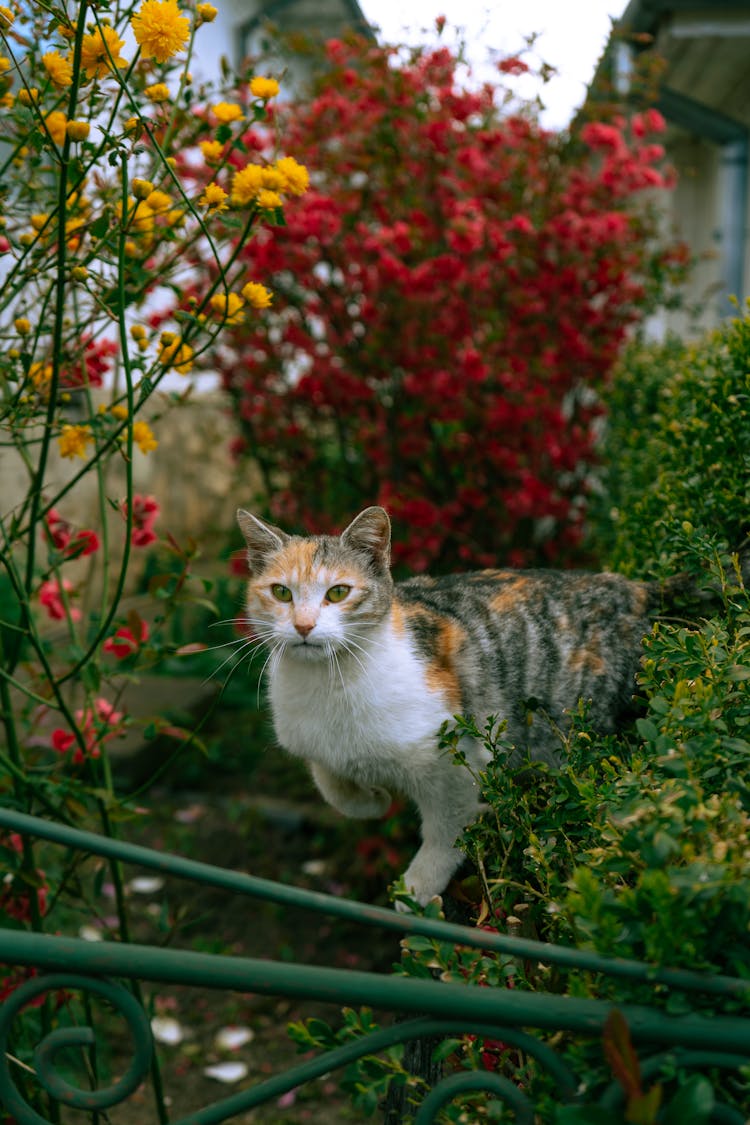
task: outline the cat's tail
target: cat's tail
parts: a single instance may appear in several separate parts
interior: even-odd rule
[[[718,582],[714,576],[681,572],[663,580],[646,583],[649,609],[663,612],[690,606],[709,612],[721,603],[722,597],[729,589],[743,588],[750,591],[750,535],[748,535],[731,557],[731,565],[726,569],[724,582]]]

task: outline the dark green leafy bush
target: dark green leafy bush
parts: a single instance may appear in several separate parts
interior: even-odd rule
[[[611,568],[631,573],[670,573],[687,548],[698,545],[693,537],[702,534],[735,549],[750,524],[750,317],[737,317],[698,344],[686,345],[673,338],[660,346],[632,345],[625,355],[607,397],[608,420],[604,452],[605,467],[600,517],[591,534],[598,555],[608,550]]]
[[[465,716],[443,738],[462,770],[461,735],[481,737],[493,751],[493,762],[478,779],[488,806],[483,818],[465,832],[464,847],[477,872],[463,881],[464,896],[475,901],[479,925],[666,967],[686,968],[750,979],[750,606],[746,566],[734,552],[746,535],[750,495],[750,319],[736,319],[698,345],[632,346],[612,387],[599,525],[592,528],[592,541],[614,568],[643,576],[664,576],[684,569],[696,575],[703,593],[686,616],[658,619],[646,643],[638,687],[639,716],[628,730],[604,738],[590,729],[583,701],[566,738],[567,762],[559,771],[532,764],[511,775],[502,721],[480,730]],[[557,1106],[547,1080],[516,1053],[470,1036],[444,1045],[448,1066],[484,1067],[505,1073],[535,1099],[539,1123],[575,1125],[637,1121],[647,1125],[707,1121],[718,1102],[750,1110],[747,1077],[675,1070],[672,1075],[643,1078],[626,1029],[614,1022],[601,1042],[557,1041],[582,1082],[578,1104]],[[491,987],[525,989],[660,1007],[670,1014],[747,1012],[742,1002],[523,961],[414,937],[406,943],[399,972]],[[365,1090],[408,1079],[396,1054],[347,1075],[362,1110]],[[490,1100],[468,1112],[456,1105],[443,1111],[440,1121],[493,1120]],[[600,1099],[614,1079],[621,1087],[620,1110]]]

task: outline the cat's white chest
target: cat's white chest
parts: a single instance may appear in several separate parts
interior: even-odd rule
[[[412,774],[437,754],[437,735],[441,725],[451,715],[444,698],[426,683],[424,667],[404,636],[387,627],[357,660],[347,660],[340,673],[325,660],[308,662],[290,657],[280,660],[270,679],[270,698],[276,734],[282,746],[292,753],[321,763],[341,776],[377,783],[406,783],[403,774]]]

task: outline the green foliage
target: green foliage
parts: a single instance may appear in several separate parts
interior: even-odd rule
[[[477,872],[460,885],[483,927],[668,967],[750,978],[750,898],[750,599],[745,558],[733,553],[742,541],[750,489],[750,319],[737,319],[691,349],[674,341],[653,350],[634,345],[624,360],[611,395],[607,470],[596,542],[618,570],[666,576],[682,569],[696,576],[704,594],[689,619],[660,618],[647,638],[637,688],[640,714],[631,727],[613,736],[592,731],[583,702],[564,736],[566,759],[559,770],[532,762],[509,771],[504,723],[492,720],[482,730],[464,716],[442,738],[458,769],[468,768],[461,744],[468,737],[482,740],[492,759],[477,779],[487,810],[464,834],[463,845]],[[581,1083],[575,1102],[561,1106],[550,1081],[533,1062],[501,1044],[468,1036],[444,1046],[445,1068],[485,1068],[506,1076],[534,1101],[537,1122],[552,1125],[670,1125],[715,1120],[731,1106],[746,1114],[750,1103],[747,1075],[669,1066],[647,1071],[622,1016],[612,1015],[601,1041],[556,1037],[555,1044]],[[509,988],[608,1000],[618,1009],[632,1003],[653,1006],[671,1014],[744,1014],[747,1003],[579,970],[567,969],[412,936],[405,942],[399,972],[489,988]],[[458,1103],[442,1111],[439,1122],[490,1119],[489,1097],[469,1111]]]
[[[632,345],[626,352],[606,400],[608,410],[602,519],[594,537],[598,548],[607,544],[603,526],[610,518],[609,552],[612,568],[638,574],[648,570],[668,575],[692,538],[704,534],[735,549],[748,525],[750,506],[750,317],[735,318],[694,346],[672,338],[661,346]]]

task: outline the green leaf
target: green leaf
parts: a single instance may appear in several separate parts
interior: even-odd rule
[[[100,686],[101,679],[99,669],[97,665],[93,663],[87,663],[81,670],[80,674],[83,685],[91,692],[98,693]]]
[[[461,1047],[462,1040],[456,1038],[449,1038],[444,1040],[435,1047],[432,1057],[434,1062],[442,1062]]]
[[[648,742],[654,743],[659,735],[658,729],[652,720],[645,718],[638,718],[636,721],[636,728],[641,738]]]
[[[710,1082],[703,1075],[694,1075],[681,1087],[665,1109],[660,1125],[684,1125],[688,1122],[692,1125],[707,1125],[715,1106],[715,1096]]]
[[[101,216],[90,224],[89,232],[93,239],[100,239],[105,236],[109,229],[109,219],[106,214]]]

